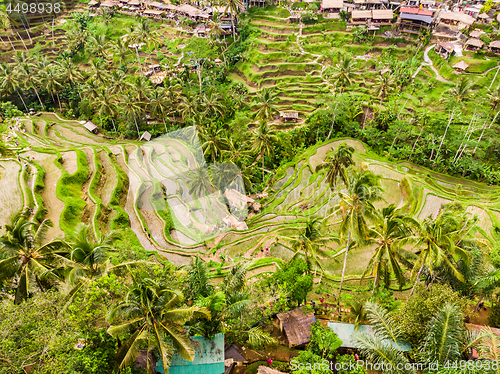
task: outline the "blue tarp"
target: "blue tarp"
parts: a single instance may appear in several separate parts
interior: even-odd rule
[[[169,369],[169,374],[223,374],[225,370],[224,361],[224,334],[216,334],[213,340],[210,340],[200,336],[191,337],[195,342],[195,356],[193,361],[188,361],[181,357],[178,353],[174,353]],[[160,360],[156,364],[156,371],[163,374],[165,373]]]

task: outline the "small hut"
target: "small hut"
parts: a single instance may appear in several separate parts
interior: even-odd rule
[[[461,61],[452,66],[454,67],[453,68],[459,71],[465,71],[469,66],[468,64],[463,61]]]
[[[371,20],[372,16],[372,12],[368,10],[353,10],[351,14],[351,23],[356,24],[366,24]]]
[[[298,112],[294,111],[290,111],[288,112],[280,112],[280,119],[284,121],[285,122],[297,122],[299,119]]]
[[[338,13],[343,9],[344,5],[344,1],[342,0],[322,0],[321,3],[321,10],[325,12],[336,13]]]
[[[95,7],[99,5],[99,2],[94,0],[91,0],[88,4],[89,7]]]
[[[496,54],[500,53],[500,42],[499,40],[495,40],[490,43],[489,46],[490,51],[494,52]]]
[[[441,42],[436,44],[435,49],[436,53],[438,53],[442,58],[447,59],[449,58],[454,51],[454,45],[448,42]]]
[[[469,36],[471,38],[479,38],[483,32],[480,29],[476,29],[470,33]]]
[[[467,50],[476,52],[477,51],[482,49],[484,45],[484,43],[480,40],[477,38],[472,38],[468,40],[467,41],[465,44]]]
[[[289,348],[301,346],[309,342],[311,334],[311,326],[316,320],[313,313],[308,313],[304,312],[303,308],[298,308],[287,312],[276,315],[280,322],[280,330],[285,332],[289,343]]]
[[[146,131],[141,135],[140,140],[141,141],[150,141],[152,136],[148,131]]]
[[[372,19],[373,23],[375,23],[379,25],[390,25],[392,22],[394,17],[393,10],[391,9],[380,9],[378,10],[372,10]]]
[[[94,134],[98,134],[98,127],[94,124],[92,122],[88,121],[83,126],[90,132]]]

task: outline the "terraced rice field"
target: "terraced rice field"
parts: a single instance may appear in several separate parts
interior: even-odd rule
[[[367,153],[363,143],[351,139],[335,140],[311,149],[277,171],[269,196],[261,200],[263,210],[247,219],[248,230],[240,231],[234,230],[208,235],[207,230],[218,223],[228,210],[217,194],[199,197],[191,193],[187,175],[190,170],[205,163],[183,141],[174,139],[158,142],[111,141],[82,131],[81,125],[53,117],[47,118],[37,117],[23,121],[25,132],[15,131],[20,147],[21,162],[16,159],[1,160],[0,197],[3,203],[0,225],[8,223],[11,215],[26,205],[35,208],[32,214],[51,219],[56,226],[48,232],[49,239],[67,234],[79,221],[91,226],[96,237],[122,225],[130,227],[146,250],[159,252],[178,265],[188,263],[190,254],[198,253],[206,260],[220,261],[219,255],[226,255],[230,262],[248,258],[254,261],[251,268],[255,273],[275,269],[273,263],[288,259],[293,255],[289,238],[295,235],[309,215],[328,217],[328,226],[333,231],[338,224],[339,217],[330,213],[338,201],[336,193],[329,190],[324,171],[316,173],[316,169],[331,149],[345,140],[356,149],[355,162],[381,175],[386,201],[376,204],[380,206],[391,203],[403,208],[416,217],[436,216],[442,204],[452,201],[461,201],[473,215],[477,215],[485,235],[489,235],[492,225],[498,223],[500,192],[498,188],[440,175],[408,163],[394,164],[378,160],[373,154]],[[371,247],[355,249],[348,263],[348,275],[358,277],[362,273],[370,256]],[[325,248],[332,255],[323,261],[333,283],[340,278],[339,248],[333,243]],[[271,247],[270,257],[260,250],[265,247]],[[49,134],[48,139],[40,134]]]

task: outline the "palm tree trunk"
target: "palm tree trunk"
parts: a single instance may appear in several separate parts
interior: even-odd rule
[[[162,118],[164,125],[166,133],[168,132],[164,116],[162,114]]]
[[[115,133],[116,131],[116,127],[113,119],[111,116],[111,119],[113,126]]]
[[[420,139],[421,135],[423,132],[423,127],[422,129],[414,144],[410,155],[408,159],[409,162],[412,156],[419,139]]]
[[[416,286],[420,280],[420,277],[422,272],[425,265],[426,257],[427,259],[428,252],[426,252],[426,253],[423,260],[422,264],[416,277],[416,279],[413,287],[411,291],[410,296],[412,296],[414,292]]]
[[[5,45],[3,46],[7,46],[7,45],[4,40],[0,37],[0,41]]]
[[[438,151],[437,149],[435,160],[437,160],[440,150],[445,139],[447,134],[448,129],[453,119],[455,113],[453,111],[450,117],[450,119],[445,130],[445,132],[439,146]]]
[[[34,85],[31,81],[30,79],[30,83],[31,83],[34,90],[41,106],[42,108],[43,110],[44,108],[44,106],[40,98],[37,90]]]
[[[23,104],[26,111],[26,113],[28,113],[28,109],[23,99],[21,94],[20,94],[18,90],[16,90],[17,93]]]
[[[139,128],[137,123],[135,114],[132,116],[134,116],[134,120],[138,134],[139,139],[140,137],[140,133]]]
[[[8,34],[7,33],[7,37],[9,41],[9,42],[14,50],[14,51],[18,52],[17,51],[10,38]]]
[[[60,109],[61,113],[62,112],[62,108],[59,95],[58,94],[57,92],[56,94],[58,101]]]
[[[265,181],[265,176],[264,165],[265,167],[264,162],[264,153],[262,153],[262,167],[263,181],[263,185]]]
[[[380,269],[377,269],[376,275],[375,277],[373,289],[372,294],[373,296],[375,292],[378,287],[379,272],[378,270]]]
[[[346,250],[344,260],[343,267],[339,289],[338,303],[338,307],[340,307],[340,299],[343,286],[344,279],[347,260],[350,243],[351,237],[351,231],[349,231],[346,247]]]
[[[475,148],[474,149],[473,154],[474,156],[477,149],[478,145],[480,142],[484,134],[485,128],[483,128],[482,132],[479,138]],[[493,125],[496,120],[497,116],[499,115],[500,111],[497,111],[497,112],[494,117],[493,121],[491,123],[488,127],[488,129]]]
[[[26,46],[23,39],[21,37],[19,33],[20,32],[16,32],[23,45],[28,53],[29,53],[29,51]]]

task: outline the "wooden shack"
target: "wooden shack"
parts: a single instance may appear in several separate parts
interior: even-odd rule
[[[299,119],[298,112],[294,111],[290,111],[288,112],[280,112],[280,119],[284,121],[285,122],[297,122]]]
[[[442,58],[447,59],[449,58],[454,51],[454,45],[448,42],[440,42],[435,45],[435,50]]]
[[[97,126],[91,122],[89,121],[82,125],[90,132],[94,134],[98,134],[99,131]]]
[[[140,140],[141,141],[150,141],[152,136],[148,131],[146,131],[141,135]]]
[[[289,348],[302,346],[310,341],[311,331],[311,326],[316,320],[313,313],[306,313],[301,307],[284,313],[278,314],[277,317],[280,322],[280,330],[285,332],[289,343]]]

